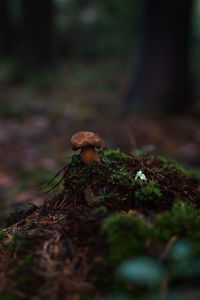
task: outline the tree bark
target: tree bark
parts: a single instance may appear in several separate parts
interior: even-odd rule
[[[3,56],[10,54],[11,48],[11,41],[12,41],[11,37],[11,33],[10,18],[9,13],[8,0],[0,0],[0,55]]]
[[[46,67],[51,65],[53,61],[54,53],[54,4],[53,0],[21,0],[22,14],[22,39],[21,44],[20,55],[23,61],[27,64],[33,67]]]
[[[127,110],[149,113],[170,112],[179,112],[187,110],[191,105],[192,97],[191,85],[189,71],[189,42],[190,22],[193,0],[152,0],[145,0],[144,5],[144,19],[142,33],[140,53],[138,60],[138,64],[136,67],[136,71],[129,88],[125,96],[124,102]]]

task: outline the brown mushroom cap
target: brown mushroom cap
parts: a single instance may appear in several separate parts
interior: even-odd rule
[[[101,138],[96,133],[90,132],[78,132],[74,134],[71,139],[71,145],[73,150],[75,151],[81,148],[88,146],[100,148],[101,146]]]

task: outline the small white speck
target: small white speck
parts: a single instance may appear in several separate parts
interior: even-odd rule
[[[140,170],[136,173],[135,180],[139,179],[145,181],[147,181],[147,179],[145,175],[142,171],[143,170]]]

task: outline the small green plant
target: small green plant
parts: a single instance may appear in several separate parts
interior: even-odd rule
[[[142,201],[142,203],[150,201],[154,201],[155,202],[159,200],[162,195],[161,191],[160,191],[158,183],[155,181],[150,181],[150,182],[146,184],[142,184],[141,188],[134,193],[134,194],[136,201],[136,205],[140,204]]]

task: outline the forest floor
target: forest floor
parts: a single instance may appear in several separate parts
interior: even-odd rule
[[[137,156],[117,150],[99,150],[98,155],[101,163],[94,163],[88,166],[84,164],[80,154],[72,155],[68,163],[62,170],[62,186],[60,192],[50,194],[42,206],[29,206],[29,210],[18,210],[11,214],[6,220],[0,231],[0,299],[53,299],[70,299],[75,300],[88,299],[123,299],[127,300],[136,299],[149,299],[154,296],[158,299],[164,299],[169,294],[180,296],[188,292],[188,299],[196,299],[200,292],[197,284],[200,270],[200,266],[197,260],[199,256],[199,237],[200,223],[198,213],[200,205],[199,200],[199,180],[196,174],[188,172],[173,161],[169,161],[162,157],[142,153]],[[105,297],[117,293],[110,298]]]
[[[111,292],[109,286],[115,285],[107,273],[113,274],[115,268],[128,256],[123,254],[120,260],[114,251],[111,262],[115,267],[110,267],[108,249],[109,239],[114,234],[107,229],[108,240],[101,238],[101,232],[105,217],[111,217],[110,222],[117,230],[127,222],[127,231],[135,230],[141,233],[137,241],[140,246],[140,238],[145,249],[132,244],[134,250],[154,258],[160,257],[159,262],[165,260],[169,250],[177,239],[184,242],[186,238],[195,245],[199,243],[198,237],[185,235],[180,228],[173,230],[180,223],[185,231],[192,231],[199,226],[196,214],[199,208],[198,180],[172,162],[168,163],[165,159],[153,155],[158,154],[175,159],[193,170],[200,171],[200,121],[197,114],[188,114],[171,117],[155,118],[134,116],[122,117],[117,113],[120,100],[119,96],[125,88],[131,71],[124,65],[119,70],[119,64],[106,62],[95,65],[72,64],[63,68],[62,74],[44,81],[43,76],[27,81],[26,85],[3,83],[0,88],[1,102],[0,119],[0,146],[1,168],[0,174],[1,210],[6,217],[6,231],[0,232],[0,239],[4,242],[0,248],[1,253],[0,278],[1,285],[0,292],[10,292],[26,300],[31,293],[38,299],[62,299],[64,290],[70,299],[90,299],[91,295],[101,297]],[[121,155],[119,151],[111,152],[105,150],[99,153],[103,162],[102,167],[97,166],[85,170],[79,155],[71,156],[70,138],[75,132],[84,130],[96,132],[103,138],[103,147],[110,149],[118,148],[129,153]],[[59,190],[50,194],[42,195],[38,188],[50,180],[58,170],[64,167],[64,176]],[[148,178],[148,184],[136,184],[132,180],[141,169]],[[165,274],[158,294],[162,296],[168,292],[169,279]],[[131,295],[135,287],[127,283],[120,283],[120,291]],[[177,220],[171,227],[169,234],[163,231],[168,220]],[[158,214],[170,211],[170,216],[164,215],[163,219],[157,219]],[[112,212],[121,212],[116,221],[112,219]],[[25,210],[20,210],[21,204],[32,202]],[[20,209],[15,214],[11,214],[13,204]],[[180,279],[179,275],[171,285],[177,287]],[[115,241],[114,247],[121,243],[120,236]],[[143,202],[144,195],[148,197],[150,202]],[[54,183],[59,181],[62,175],[60,172]],[[199,292],[194,279],[194,291]],[[128,213],[131,219],[123,219]],[[141,290],[136,288],[136,292],[140,296]],[[163,267],[170,272],[168,264]],[[64,260],[67,265],[66,269],[62,265]],[[155,265],[160,270],[164,265]],[[150,155],[143,157],[143,151]],[[188,258],[193,262],[196,256]],[[95,273],[91,266],[91,261],[95,268]],[[192,226],[187,227],[188,219]],[[153,229],[149,233],[149,224]],[[196,276],[199,270],[191,274]],[[54,184],[50,183],[48,189]]]

